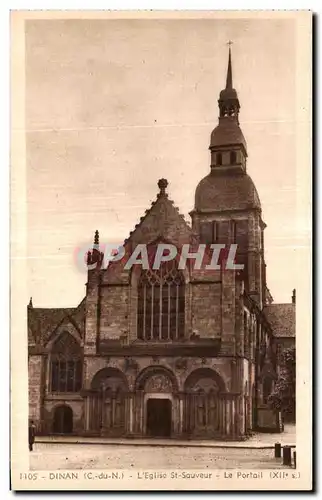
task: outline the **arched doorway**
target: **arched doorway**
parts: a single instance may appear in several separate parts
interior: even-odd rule
[[[185,430],[190,435],[201,437],[213,437],[220,433],[221,420],[220,411],[221,413],[220,393],[225,392],[225,388],[224,383],[220,376],[213,370],[209,368],[201,368],[192,372],[187,378],[184,385],[185,395]]]
[[[128,390],[128,384],[125,374],[119,370],[111,367],[100,370],[94,377],[91,384],[91,388],[94,393],[92,400],[92,408],[90,426],[91,430],[95,430],[104,435],[120,436],[125,433],[126,425],[126,418],[128,418],[126,410],[126,402]]]
[[[147,417],[146,431],[148,436],[155,437],[171,437],[172,419],[172,401],[167,398],[159,398],[151,397],[147,399],[147,405],[146,409]]]
[[[68,405],[62,405],[55,408],[54,412],[53,423],[53,433],[58,434],[69,434],[73,432],[73,411]]]
[[[151,366],[142,371],[138,377],[136,383],[136,390],[144,395],[142,403],[143,419],[141,429],[142,433],[150,437],[170,437],[177,425],[179,417],[177,409],[177,402],[173,394],[178,391],[178,387],[176,379],[173,373],[165,367],[159,366]]]

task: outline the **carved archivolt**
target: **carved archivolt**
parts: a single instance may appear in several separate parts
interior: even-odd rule
[[[167,393],[172,392],[173,389],[171,380],[166,375],[162,374],[155,374],[157,375],[152,375],[147,381],[145,385],[145,391],[148,392],[160,392]]]

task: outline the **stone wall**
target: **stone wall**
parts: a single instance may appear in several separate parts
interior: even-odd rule
[[[28,362],[29,388],[29,418],[33,420],[38,429],[41,425],[41,403],[42,405],[41,396],[42,375],[43,365],[43,360],[41,355],[30,355]]]
[[[192,331],[204,338],[212,338],[221,336],[221,283],[199,283],[191,285],[192,291]]]
[[[85,325],[84,348],[84,353],[88,354],[92,354],[96,353],[97,345],[97,337],[98,315],[98,304],[99,278],[99,274],[98,270],[88,271],[88,278],[86,298],[85,307]]]
[[[125,334],[128,334],[129,324],[129,286],[119,285],[115,285],[111,286],[105,286],[100,288],[100,320],[99,318],[100,326],[100,340],[112,339],[116,339]]]
[[[47,433],[51,433],[52,431],[54,416],[55,409],[62,405],[68,406],[72,409],[73,413],[73,433],[79,434],[83,432],[84,428],[84,403],[83,399],[80,395],[76,394],[74,395],[64,395],[52,397],[47,397],[44,404],[44,428],[43,432]]]

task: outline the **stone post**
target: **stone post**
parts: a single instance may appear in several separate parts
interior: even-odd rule
[[[221,350],[221,354],[234,356],[236,352],[235,341],[235,272],[237,271],[223,269],[221,273],[222,281],[222,314],[221,321],[222,319]]]
[[[91,355],[96,353],[97,332],[98,320],[98,312],[99,290],[99,270],[94,270],[88,271],[88,279],[86,299],[86,312],[84,348],[84,355],[91,354]]]

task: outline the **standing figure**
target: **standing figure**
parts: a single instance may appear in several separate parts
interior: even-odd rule
[[[32,451],[33,449],[33,445],[35,440],[36,428],[34,424],[33,420],[32,420],[29,425],[28,435],[29,443],[29,451]]]

